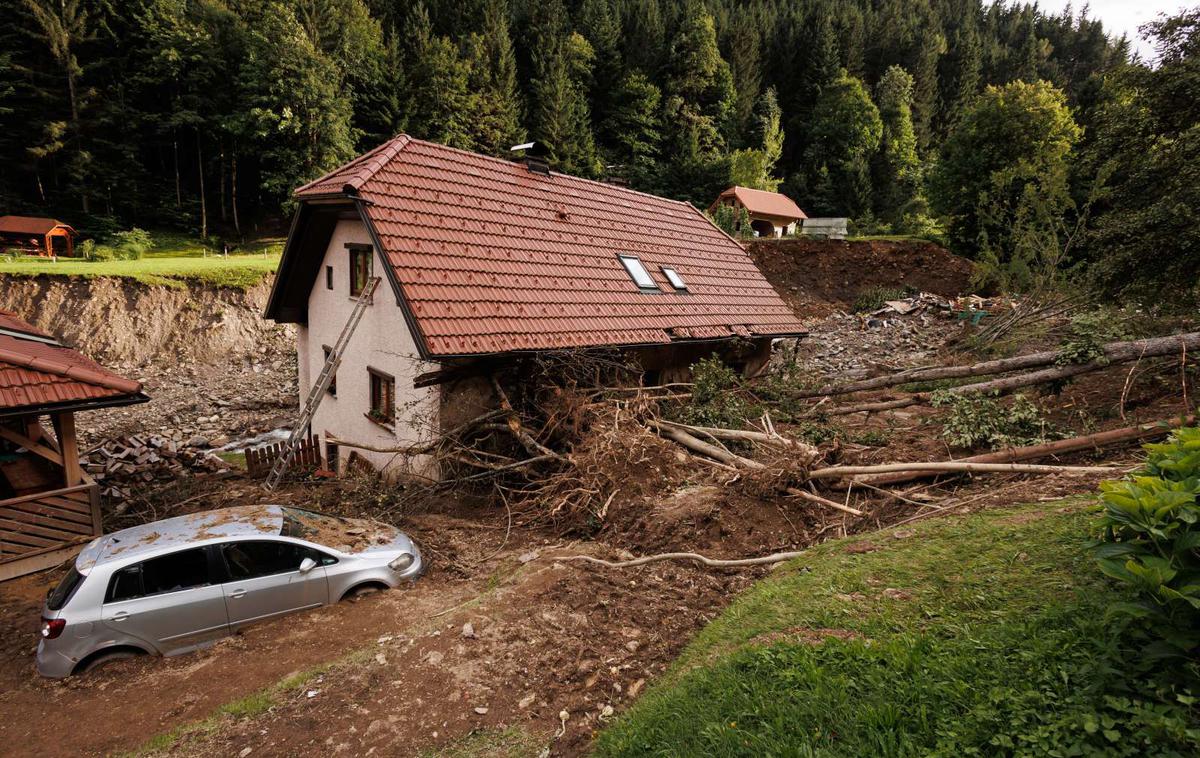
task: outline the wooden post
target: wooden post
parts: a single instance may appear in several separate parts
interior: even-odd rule
[[[73,487],[83,482],[83,473],[80,465],[77,439],[73,412],[67,412],[53,414],[52,419],[63,459],[63,468],[66,487]]]

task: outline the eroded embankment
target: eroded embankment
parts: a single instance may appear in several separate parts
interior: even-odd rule
[[[0,308],[7,309],[94,358],[105,363],[143,365],[149,363],[214,363],[245,356],[279,352],[291,348],[291,329],[262,318],[272,279],[246,289],[222,288],[193,281],[179,288],[151,285],[119,277],[76,278],[46,275],[34,277],[0,275]]]
[[[917,240],[894,241],[882,240],[865,240],[855,241],[791,238],[785,239],[750,241],[747,246],[752,258],[783,298],[802,316],[823,316],[851,305],[861,291],[874,287],[907,287],[951,297],[970,291],[972,263],[934,243]]]

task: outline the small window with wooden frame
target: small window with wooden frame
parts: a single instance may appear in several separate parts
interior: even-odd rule
[[[337,381],[336,370],[331,376],[326,392],[332,396],[336,397],[337,393],[336,385]],[[332,354],[332,348],[324,344],[322,348],[326,364]]]
[[[371,277],[372,271],[372,248],[367,245],[348,245],[350,273],[350,297],[358,297],[366,287]]]
[[[395,379],[390,375],[368,367],[370,386],[370,409],[367,415],[371,420],[381,424],[393,424],[395,420]]]
[[[329,265],[325,265],[325,276],[326,288],[333,291],[334,287],[333,279],[334,280],[333,266]]]

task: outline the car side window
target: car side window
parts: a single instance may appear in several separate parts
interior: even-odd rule
[[[143,597],[141,564],[136,564],[119,570],[113,573],[106,593],[105,602],[115,602]]]
[[[146,596],[189,589],[208,585],[212,583],[207,554],[205,548],[194,548],[173,553],[144,561],[142,565],[142,577],[143,589]]]
[[[298,571],[301,562],[306,558],[312,558],[320,564],[324,563],[316,552],[298,544],[281,541],[264,540],[235,542],[222,545],[222,551],[232,579],[243,580],[259,577]]]

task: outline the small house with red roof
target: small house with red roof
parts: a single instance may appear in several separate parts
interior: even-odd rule
[[[753,347],[742,361],[751,372],[767,363],[772,338],[804,334],[804,327],[742,248],[691,205],[553,171],[535,156],[518,162],[484,156],[400,135],[331,173],[295,190],[298,205],[265,315],[275,321],[296,324],[300,395],[308,396],[360,293],[375,276],[382,280],[343,355],[337,375],[311,422],[311,432],[324,440],[327,464],[337,470],[337,439],[384,450],[422,442],[432,429],[452,427],[467,410],[461,383],[443,381],[431,387],[431,376],[465,376],[471,367],[491,366],[524,354],[612,347],[626,351],[659,380],[738,340]],[[357,451],[379,469],[402,464],[394,453]]]
[[[795,202],[783,194],[737,186],[733,186],[722,192],[710,207],[710,212],[723,205],[737,209],[745,209],[749,217],[751,226],[757,237],[778,237],[796,233],[802,223],[807,217]]]
[[[99,408],[128,405],[147,401],[140,383],[119,376],[9,312],[0,310],[0,581],[56,565],[75,553],[100,532],[99,487],[82,468],[75,428],[75,414]]]
[[[11,249],[38,255],[54,257],[59,256],[70,257],[74,255],[74,239],[77,233],[70,225],[52,218],[5,215],[0,217],[0,251]]]

